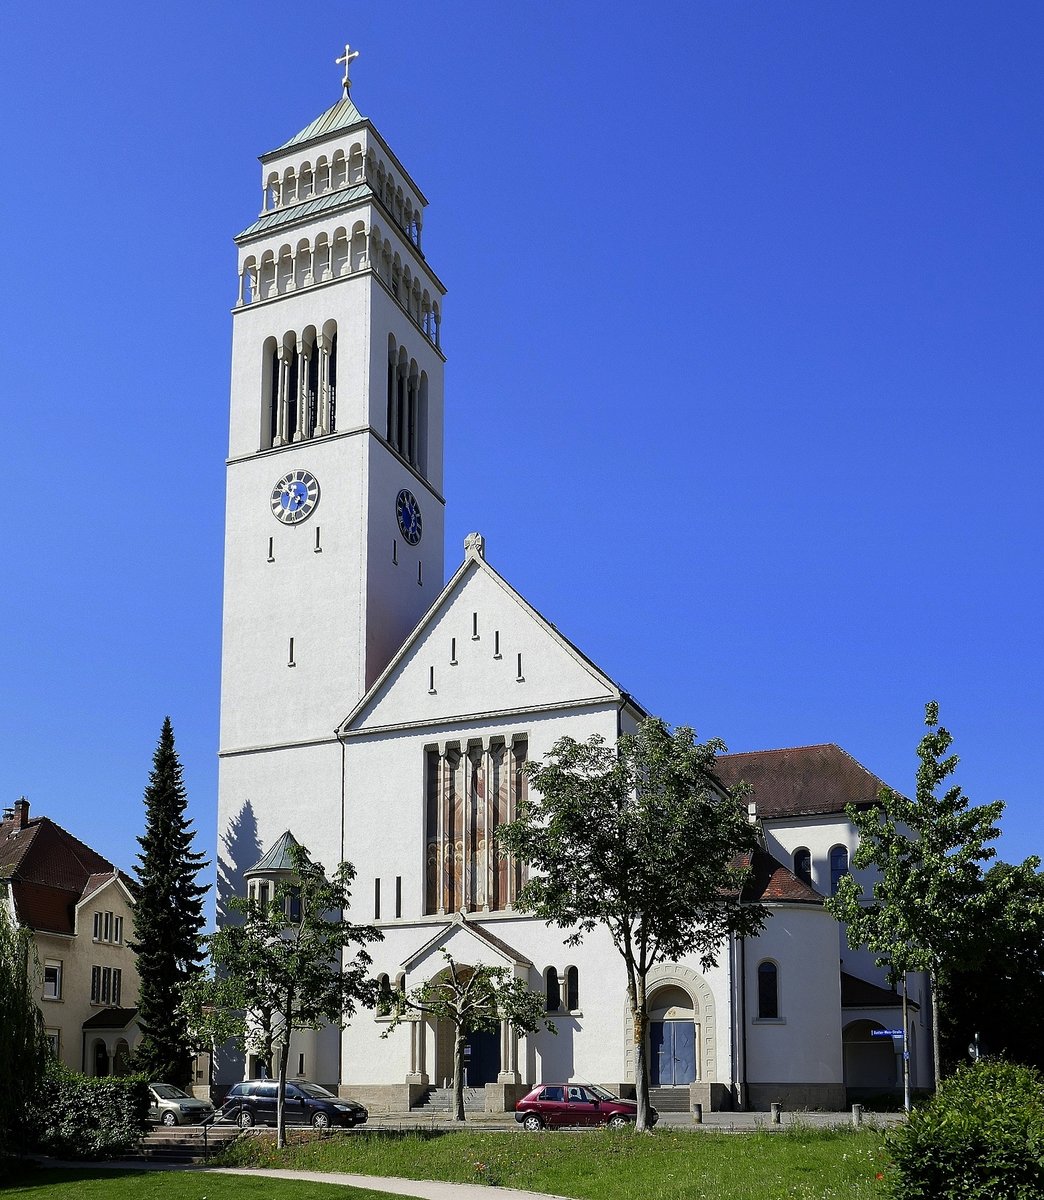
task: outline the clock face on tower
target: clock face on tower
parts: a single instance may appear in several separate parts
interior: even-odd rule
[[[414,546],[420,542],[422,534],[422,519],[419,504],[410,491],[404,489],[399,491],[396,501],[396,511],[399,528],[404,538],[409,545]]]
[[[277,481],[273,488],[270,500],[272,513],[280,521],[286,524],[300,523],[309,517],[319,502],[319,485],[317,479],[307,470],[295,470]]]

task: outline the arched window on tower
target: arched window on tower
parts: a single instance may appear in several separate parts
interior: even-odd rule
[[[336,402],[337,396],[337,356],[338,336],[335,329],[330,339],[330,345],[328,369],[329,418],[330,422],[329,433],[335,432],[337,428]]]
[[[847,847],[838,845],[831,849],[829,857],[830,873],[830,896],[835,895],[841,878],[848,874],[849,868],[849,859]]]

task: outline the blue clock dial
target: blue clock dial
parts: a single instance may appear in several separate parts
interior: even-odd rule
[[[270,500],[272,514],[284,524],[296,524],[308,518],[319,502],[319,485],[314,475],[305,470],[297,470],[288,474],[278,481],[273,488]]]
[[[416,545],[420,542],[422,535],[422,518],[419,503],[409,490],[402,489],[398,494],[396,500],[396,512],[398,524],[403,537],[409,545]]]

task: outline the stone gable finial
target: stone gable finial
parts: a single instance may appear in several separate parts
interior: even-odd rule
[[[479,532],[472,532],[465,537],[464,544],[464,548],[466,557],[474,556],[479,558],[484,559],[485,555],[485,539]]]

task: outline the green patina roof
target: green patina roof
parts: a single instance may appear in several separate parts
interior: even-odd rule
[[[265,233],[310,217],[316,214],[343,206],[348,206],[357,201],[375,195],[367,182],[344,188],[339,188],[290,206],[273,210],[264,214],[236,237],[237,241]]]
[[[262,161],[300,145],[340,130],[349,128],[366,120],[349,96],[345,96],[313,121],[296,135],[276,149],[263,156]]]
[[[294,866],[290,852],[293,847],[301,847],[289,830],[283,833],[266,853],[245,875],[282,871],[290,872],[294,870]]]

